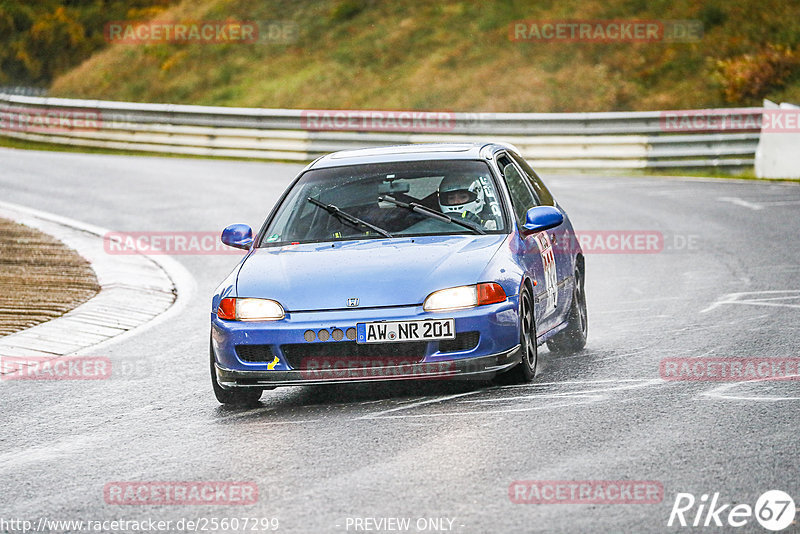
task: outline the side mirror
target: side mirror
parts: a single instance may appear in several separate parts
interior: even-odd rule
[[[245,224],[232,224],[224,229],[221,236],[221,241],[226,245],[236,248],[245,249],[249,249],[253,242],[252,228]]]
[[[563,215],[557,208],[550,206],[538,206],[529,209],[526,214],[526,221],[522,228],[526,234],[539,232],[553,228],[561,224],[565,220]]]

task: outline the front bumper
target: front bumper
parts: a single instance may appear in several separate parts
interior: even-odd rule
[[[389,308],[290,313],[281,321],[261,322],[243,322],[220,320],[212,313],[212,346],[218,383],[225,388],[248,387],[262,387],[419,379],[448,379],[489,378],[512,367],[520,361],[518,315],[518,299],[515,295],[502,303],[463,310],[439,313],[427,313],[419,306]],[[410,357],[403,353],[393,358],[365,358],[350,357],[349,352],[355,345],[347,339],[321,341],[317,338],[310,342],[303,336],[310,330],[317,332],[322,329],[346,331],[361,322],[434,319],[432,318],[454,318],[456,334],[468,333],[478,340],[473,347],[446,349],[443,343],[432,341],[417,344],[415,355]],[[243,348],[266,349],[268,356],[264,361],[242,360]],[[302,348],[308,357],[299,362],[289,349]],[[331,358],[332,352],[340,355]],[[362,349],[370,345],[359,345]]]
[[[223,388],[254,387],[271,387],[297,385],[312,385],[336,383],[349,383],[406,380],[445,380],[488,379],[510,369],[521,361],[520,345],[512,349],[496,355],[428,363],[404,364],[393,366],[371,366],[367,367],[349,366],[308,370],[262,371],[238,371],[224,368],[215,363],[217,381]]]

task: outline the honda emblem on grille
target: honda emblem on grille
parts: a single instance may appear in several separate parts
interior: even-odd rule
[[[348,298],[347,301],[347,307],[355,307],[359,306],[359,298]]]

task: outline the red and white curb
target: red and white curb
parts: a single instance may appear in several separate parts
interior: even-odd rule
[[[85,258],[94,270],[101,289],[96,296],[62,316],[21,331],[0,338],[0,356],[17,357],[21,356],[52,357],[71,356],[109,343],[118,341],[161,322],[178,313],[185,307],[195,289],[194,277],[179,263],[168,256],[149,256],[141,254],[111,256],[104,249],[104,237],[109,230],[11,203],[0,202],[0,216],[34,228],[56,238]]]

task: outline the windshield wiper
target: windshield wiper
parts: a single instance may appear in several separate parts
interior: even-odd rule
[[[325,210],[332,215],[340,219],[348,222],[358,227],[359,226],[368,228],[380,234],[385,237],[390,238],[394,237],[389,232],[381,228],[343,211],[333,204],[325,204],[311,197],[307,197],[307,201]]]
[[[450,216],[432,209],[428,207],[415,202],[406,203],[387,195],[378,196],[378,201],[385,201],[435,219],[445,222],[449,222],[461,226],[478,234],[485,235],[486,233],[483,229],[469,224],[469,223],[456,219]]]

